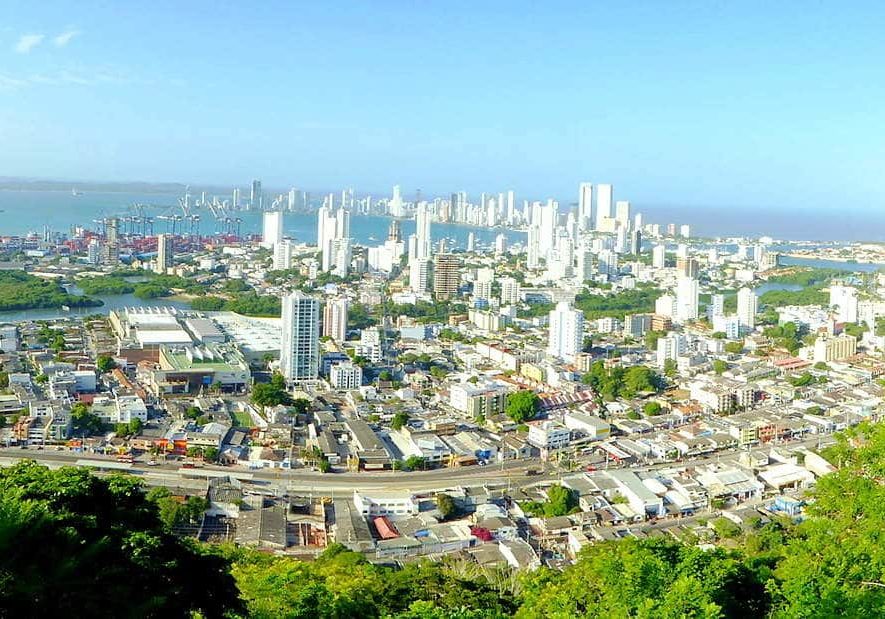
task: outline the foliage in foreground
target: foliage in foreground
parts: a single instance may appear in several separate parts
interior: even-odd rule
[[[885,617],[885,484],[885,425],[864,425],[843,434],[825,456],[843,468],[819,481],[806,521],[799,524],[777,518],[747,522],[742,530],[715,520],[713,529],[730,548],[703,549],[667,538],[630,539],[596,544],[585,549],[576,564],[561,572],[544,569],[522,574],[483,569],[462,560],[412,564],[400,569],[370,563],[362,556],[335,544],[311,563],[226,546],[213,548],[209,554],[169,535],[166,529],[182,520],[166,496],[153,498],[172,515],[164,527],[155,504],[147,500],[139,481],[119,476],[100,479],[83,470],[69,468],[53,471],[29,462],[0,471],[0,615],[186,616],[193,610],[207,616],[454,619],[612,617]]]

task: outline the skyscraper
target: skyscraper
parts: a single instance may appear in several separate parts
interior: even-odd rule
[[[604,229],[603,220],[611,218],[612,214],[612,205],[613,189],[611,184],[599,184],[597,187],[597,196],[596,205],[597,209],[596,224],[596,230]]]
[[[578,353],[583,349],[584,315],[582,311],[571,309],[567,302],[561,301],[549,315],[549,323],[548,346],[547,351],[549,355],[569,361],[573,361]]]
[[[431,263],[430,258],[413,258],[409,264],[409,286],[413,292],[421,294],[429,292],[430,279]]]
[[[432,252],[431,241],[431,223],[429,211],[425,202],[420,202],[417,207],[415,216],[417,244],[416,249],[416,257],[421,258],[429,258]]]
[[[287,270],[291,268],[293,252],[293,245],[291,241],[287,240],[282,240],[274,246],[273,267],[274,270]]]
[[[666,264],[666,245],[655,245],[652,252],[652,266],[657,269],[665,268]]]
[[[527,267],[530,269],[536,269],[540,267],[540,239],[541,231],[540,226],[532,225],[528,228],[527,235]]]
[[[250,209],[262,209],[263,207],[262,185],[260,180],[253,180],[251,185],[250,202]]]
[[[690,277],[680,277],[677,282],[676,293],[676,311],[675,320],[682,323],[698,319],[698,309],[699,293],[698,280]]]
[[[157,237],[157,258],[155,270],[158,274],[165,274],[173,265],[173,239],[171,235],[165,234],[159,234]]]
[[[630,201],[617,201],[616,204],[615,218],[618,223],[618,225],[624,228],[629,228],[631,223],[630,212]]]
[[[349,303],[347,298],[343,297],[328,300],[323,311],[323,322],[322,335],[325,337],[330,337],[335,341],[339,343],[346,341],[348,315]]]
[[[283,211],[268,211],[263,214],[263,229],[261,245],[266,248],[272,248],[283,239]]]
[[[320,303],[317,299],[296,290],[282,299],[281,352],[280,366],[283,376],[290,381],[302,381],[315,380],[318,376],[320,351],[319,344]]]
[[[441,253],[436,256],[434,262],[434,271],[433,278],[434,284],[433,291],[438,300],[445,300],[457,295],[460,282],[460,265],[458,257],[454,255]]]
[[[754,291],[750,288],[744,287],[739,290],[737,296],[737,315],[740,326],[752,331],[755,327],[755,320],[758,309],[758,299]]]
[[[592,229],[592,183],[586,182],[582,182],[579,187],[578,214],[578,229],[581,231]]]

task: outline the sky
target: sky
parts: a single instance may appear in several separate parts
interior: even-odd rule
[[[885,36],[885,4],[860,2],[479,2],[245,2],[233,1],[69,2],[4,0],[0,5],[0,176],[93,180],[140,180],[242,185],[260,177],[266,186],[387,193],[398,183],[408,197],[419,187],[425,195],[515,189],[519,197],[575,200],[579,181],[614,183],[616,198],[634,202],[707,208],[788,209],[881,209],[885,201]]]

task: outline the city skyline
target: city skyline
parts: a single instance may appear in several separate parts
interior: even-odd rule
[[[572,195],[575,180],[595,177],[630,190],[636,204],[676,203],[699,207],[830,209],[845,203],[875,209],[884,198],[876,173],[882,161],[880,112],[865,102],[881,99],[881,85],[863,77],[875,71],[879,12],[860,5],[841,10],[768,8],[763,22],[750,7],[668,7],[667,15],[639,5],[596,7],[557,3],[542,11],[501,5],[470,6],[468,22],[432,6],[413,8],[391,3],[332,11],[316,6],[215,7],[174,13],[155,7],[105,9],[64,3],[52,9],[13,4],[0,33],[0,96],[5,112],[0,132],[15,148],[0,155],[6,174],[29,177],[159,181],[178,178],[213,184],[259,175],[270,186],[308,183],[315,187],[358,186],[376,190],[398,184],[440,194],[459,188],[511,187],[519,194]],[[279,23],[291,24],[289,37],[276,36]],[[225,46],[205,46],[204,40],[225,39]],[[150,31],[151,45],[133,45]]]

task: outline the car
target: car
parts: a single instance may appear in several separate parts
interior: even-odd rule
[[[585,470],[588,472],[593,472],[597,470],[597,468],[593,465],[588,465]]]
[[[196,468],[195,464],[191,463],[185,463],[182,465],[182,469],[183,468],[191,469]]]
[[[148,466],[157,466],[160,464],[155,460],[150,460],[146,463],[147,465]]]
[[[479,462],[478,460],[478,465],[481,466],[486,466],[487,464],[487,462],[480,460]]]

